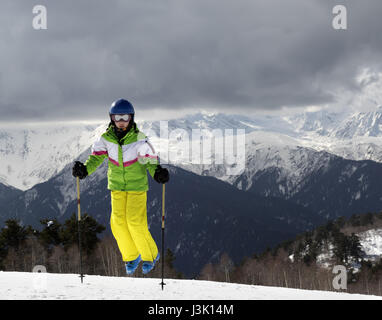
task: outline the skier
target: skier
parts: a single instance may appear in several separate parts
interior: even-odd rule
[[[109,111],[110,121],[108,128],[94,144],[92,148],[92,153],[84,164],[76,160],[72,170],[73,176],[83,179],[94,172],[100,166],[104,159],[108,157],[108,188],[111,192],[111,205],[112,209],[110,221],[112,233],[116,240],[124,262],[127,274],[133,274],[142,260],[142,271],[145,275],[153,269],[160,256],[157,246],[149,231],[147,221],[147,196],[148,186],[147,169],[156,182],[164,184],[169,181],[169,173],[167,169],[160,166],[158,158],[152,146],[145,135],[139,131],[134,120],[135,111],[131,103],[123,98],[112,103]]]

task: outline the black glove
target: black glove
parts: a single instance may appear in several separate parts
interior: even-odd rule
[[[165,168],[163,168],[159,165],[158,165],[155,171],[154,178],[155,181],[163,184],[168,182],[169,180],[169,173],[167,169]]]
[[[75,177],[79,177],[79,179],[83,179],[88,176],[88,173],[85,165],[79,161],[76,161],[72,169],[72,175]]]

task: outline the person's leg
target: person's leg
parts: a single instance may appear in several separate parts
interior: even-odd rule
[[[154,240],[151,235],[148,228],[147,217],[147,192],[143,191],[128,191],[126,207],[126,215],[128,227],[136,248],[141,255],[143,261],[154,261],[158,254],[158,249]]]
[[[122,255],[122,258],[124,262],[135,260],[139,255],[139,253],[130,234],[127,222],[126,215],[127,192],[121,191],[111,191],[111,201],[112,211],[110,221],[111,229],[114,236],[117,242],[120,251]]]

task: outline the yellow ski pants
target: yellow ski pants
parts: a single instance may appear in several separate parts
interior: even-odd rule
[[[152,261],[157,257],[158,251],[156,244],[149,231],[147,220],[147,191],[111,191],[111,202],[112,210],[110,222],[112,232],[117,242],[123,261],[131,261],[136,259],[140,254],[143,261]]]

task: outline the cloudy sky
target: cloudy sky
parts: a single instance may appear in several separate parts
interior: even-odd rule
[[[112,101],[121,97],[129,99],[135,105],[137,116],[149,118],[165,118],[201,110],[235,113],[278,112],[324,108],[338,109],[345,108],[372,108],[379,104],[382,64],[382,0],[136,0],[104,0],[26,1],[2,0],[0,10],[0,122],[18,121],[73,120],[93,120],[104,119]],[[348,30],[333,30],[333,7],[339,3],[347,7]],[[47,30],[32,29],[33,7],[39,3],[47,8]]]

